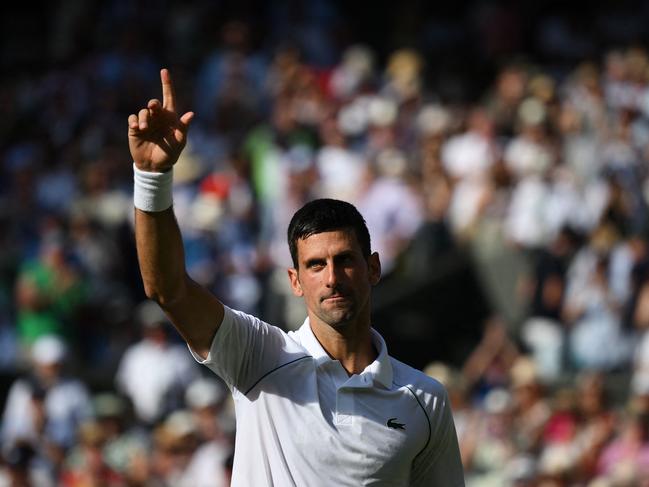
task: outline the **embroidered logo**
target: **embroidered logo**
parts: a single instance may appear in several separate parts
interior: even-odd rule
[[[397,417],[388,419],[387,423],[386,423],[389,428],[405,430],[405,424],[397,422],[396,423]]]

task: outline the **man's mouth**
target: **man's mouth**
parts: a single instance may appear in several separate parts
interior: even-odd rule
[[[347,296],[342,294],[332,294],[334,295],[327,296],[323,298],[322,297],[322,301],[331,301],[346,300],[347,298]]]

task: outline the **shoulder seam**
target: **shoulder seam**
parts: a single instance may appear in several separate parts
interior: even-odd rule
[[[251,386],[244,392],[244,397],[253,389],[265,378],[269,375],[278,370],[286,366],[306,358],[311,358],[311,355],[305,355],[293,360],[278,366],[272,369],[263,375]]]
[[[427,421],[428,427],[428,438],[423,448],[417,453],[416,457],[420,455],[427,447],[430,442],[432,434],[432,428],[430,419],[428,414],[425,408],[412,388],[408,385],[399,384],[393,381],[394,384],[400,387],[405,387],[412,395],[422,410],[424,414]]]

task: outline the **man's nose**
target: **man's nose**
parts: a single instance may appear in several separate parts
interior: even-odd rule
[[[333,288],[337,285],[338,281],[338,274],[339,270],[337,268],[333,263],[327,266],[326,283],[327,287]]]

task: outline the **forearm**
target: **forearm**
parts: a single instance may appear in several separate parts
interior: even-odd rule
[[[184,252],[181,234],[172,208],[158,212],[146,212],[139,209],[135,209],[135,225],[136,241],[139,263],[146,294],[151,299],[159,303],[179,332],[197,354],[206,359],[213,338],[223,318],[224,312],[221,302],[195,282],[187,275],[184,263]]]
[[[186,291],[186,274],[184,260],[184,251],[180,231],[173,212],[173,207],[159,212],[146,212],[135,208],[135,230],[138,259],[146,295],[163,306],[170,305],[181,298]]]

